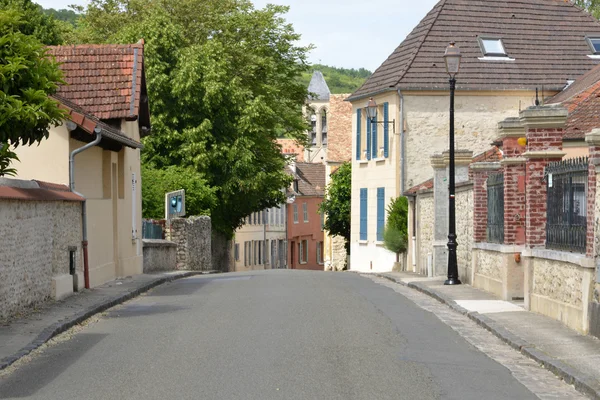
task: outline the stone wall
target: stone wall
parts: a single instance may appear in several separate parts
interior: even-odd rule
[[[541,259],[536,259],[533,268],[532,293],[538,295],[547,297],[554,300],[580,308],[582,305],[582,292],[583,272],[581,268],[558,261]]]
[[[417,261],[417,272],[427,275],[427,260],[428,254],[433,252],[434,224],[434,199],[432,193],[418,195],[417,206],[417,212],[418,216],[417,223],[417,244],[419,251]]]
[[[330,102],[328,118],[328,140],[327,161],[338,161],[336,162],[349,161],[352,159],[352,115],[352,104],[344,100],[350,95],[344,94],[330,95]]]
[[[458,271],[460,280],[464,283],[471,283],[472,256],[473,234],[473,212],[474,208],[473,199],[473,188],[472,184],[468,184],[457,187],[455,204],[456,210],[456,221],[457,243],[458,243],[457,252]]]
[[[341,271],[347,268],[347,254],[345,244],[345,239],[340,236],[333,236],[331,242],[333,258],[333,261],[331,262],[330,269],[334,271]]]
[[[9,318],[27,308],[41,303],[53,297],[53,276],[69,274],[70,256],[70,249],[76,249],[76,271],[83,271],[83,263],[81,251],[81,203],[62,201],[29,201],[0,199],[0,319]]]
[[[158,271],[172,271],[177,269],[177,245],[173,242],[167,240],[155,239],[143,239],[143,273],[150,273]]]
[[[166,234],[168,239],[177,245],[177,269],[198,270],[212,270],[211,235],[211,221],[209,216],[200,216],[198,217],[180,218],[176,218],[168,220]]]

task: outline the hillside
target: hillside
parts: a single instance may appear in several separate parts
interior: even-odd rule
[[[64,9],[56,10],[51,8],[49,9],[43,9],[43,12],[47,15],[51,15],[57,20],[63,21],[68,23],[74,26],[79,18],[79,14],[78,14],[72,10]]]
[[[357,69],[359,70],[333,67],[319,64],[314,64],[309,71],[303,74],[301,78],[302,82],[308,87],[313,71],[318,70],[322,72],[329,88],[332,94],[338,94],[351,93],[360,87],[371,74],[371,72],[363,68]]]

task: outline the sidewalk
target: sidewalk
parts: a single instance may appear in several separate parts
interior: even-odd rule
[[[176,271],[156,274],[144,274],[109,282],[101,286],[75,294],[61,301],[49,302],[19,318],[6,322],[0,321],[0,370],[5,369],[19,359],[42,345],[55,336],[82,322],[94,315],[135,297],[158,285],[178,279],[199,274],[206,274],[212,272],[188,271]]]
[[[446,304],[456,311],[467,316],[494,334],[515,349],[535,360],[583,393],[595,399],[600,399],[600,340],[590,336],[584,336],[567,327],[555,320],[526,310],[518,303],[499,300],[492,295],[468,285],[450,286],[443,286],[444,277],[428,278],[408,272],[394,272],[390,273],[378,273],[377,275],[420,291]]]

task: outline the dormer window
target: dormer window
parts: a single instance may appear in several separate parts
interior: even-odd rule
[[[600,36],[596,36],[598,37],[586,37],[586,40],[591,49],[593,54],[596,55],[600,55]]]
[[[480,46],[484,56],[487,57],[507,57],[507,56],[502,40],[499,38],[490,38],[480,37],[479,40]]]

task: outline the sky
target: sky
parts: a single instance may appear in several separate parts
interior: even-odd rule
[[[344,0],[254,0],[255,8],[262,8],[268,3],[280,4],[290,6],[290,11],[283,17],[293,25],[296,32],[302,34],[301,45],[313,44],[315,48],[309,56],[310,63],[320,63],[332,66],[348,68],[364,68],[373,71],[386,59],[435,4],[439,0]],[[35,0],[45,8],[66,9],[70,4],[87,5],[87,0]]]

